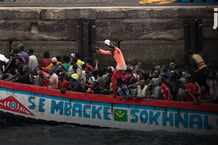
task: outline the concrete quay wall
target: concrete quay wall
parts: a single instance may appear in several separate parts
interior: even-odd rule
[[[96,24],[96,46],[103,47],[103,41],[106,39],[110,39],[121,49],[128,64],[135,64],[140,60],[144,66],[158,65],[167,64],[172,61],[179,65],[184,65],[184,19],[202,19],[203,37],[203,53],[206,61],[217,65],[218,47],[218,30],[213,30],[213,6],[201,6],[187,7],[189,6],[173,7],[155,6],[153,7],[122,7],[118,8],[104,7],[77,8],[73,7],[64,8],[34,7],[30,8],[26,7],[19,7],[13,8],[8,7],[0,8],[0,53],[6,54],[8,57],[10,49],[16,47],[19,43],[23,43],[26,49],[33,48],[38,58],[41,59],[44,51],[49,51],[52,57],[59,54],[63,55],[78,52],[79,47],[78,38],[78,20],[94,20]],[[95,57],[99,59],[103,64],[107,65],[115,61],[109,56],[104,56],[98,53]]]

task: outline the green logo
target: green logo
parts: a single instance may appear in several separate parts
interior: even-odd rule
[[[119,109],[114,109],[114,120],[117,121],[127,122],[127,110]]]

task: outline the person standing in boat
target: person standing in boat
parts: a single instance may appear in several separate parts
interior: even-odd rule
[[[51,64],[50,53],[46,51],[46,52],[43,53],[43,59],[41,61],[41,67],[45,67],[49,66],[50,62]]]
[[[127,68],[125,61],[125,60],[122,53],[120,49],[112,44],[110,40],[105,40],[104,43],[111,49],[108,51],[106,51],[102,49],[100,49],[96,47],[96,48],[100,53],[108,55],[112,55],[116,62],[116,67],[115,71],[114,71],[112,76],[111,79],[113,87],[113,95],[117,95],[117,86],[116,82],[118,78],[120,78],[123,73]]]
[[[206,73],[207,65],[204,60],[202,56],[199,54],[192,52],[194,51],[190,51],[188,52],[189,62],[189,71],[192,76],[193,80],[194,80],[201,86],[207,86],[206,79],[207,77]]]
[[[38,60],[36,56],[35,54],[34,56],[34,50],[32,49],[31,48],[28,52],[29,56],[29,60],[28,64],[30,72],[33,72],[38,66],[39,65]]]
[[[23,44],[22,43],[18,45],[19,54],[23,57],[24,64],[27,65],[28,65],[29,61],[29,55],[25,50],[25,48]]]

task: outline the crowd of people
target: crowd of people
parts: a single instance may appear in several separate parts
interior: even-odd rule
[[[107,95],[120,96],[120,99],[139,98],[160,99],[165,100],[188,101],[196,103],[205,102],[218,102],[218,76],[215,70],[207,65],[204,60],[200,55],[189,52],[189,65],[181,69],[178,69],[175,63],[171,62],[168,64],[160,66],[155,66],[151,69],[143,69],[140,62],[135,65],[126,64],[124,57],[120,49],[114,45],[110,40],[104,40],[105,45],[109,47],[107,51],[96,47],[97,52],[106,55],[111,55],[116,62],[116,66],[112,66],[100,67],[98,60],[93,63],[88,59],[83,61],[78,54],[72,53],[69,55],[57,55],[51,58],[49,52],[44,52],[43,59],[39,62],[38,58],[34,55],[34,50],[30,48],[27,52],[23,44],[19,44],[18,47],[13,49],[8,57],[0,53],[0,78],[3,80],[35,85],[47,87],[51,89],[60,89],[61,93],[65,93],[65,91],[73,91],[90,93],[95,94],[103,94]]]

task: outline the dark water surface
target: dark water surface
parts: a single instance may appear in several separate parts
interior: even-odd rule
[[[151,132],[134,131],[118,129],[103,128],[87,127],[72,125],[59,125],[37,124],[23,123],[15,121],[0,119],[0,145],[218,145],[218,136],[214,135],[199,135],[180,133],[171,133],[159,131]]]

